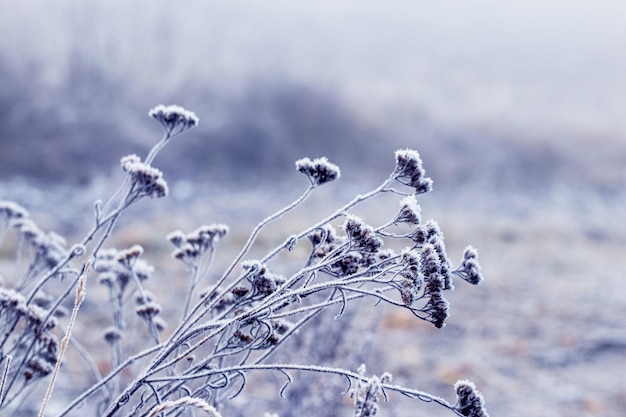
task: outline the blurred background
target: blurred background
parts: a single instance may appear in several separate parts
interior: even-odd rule
[[[475,379],[485,394],[492,415],[618,416],[626,405],[626,394],[615,370],[626,365],[626,285],[624,187],[626,183],[626,4],[617,0],[504,2],[489,0],[439,2],[418,0],[216,1],[29,0],[18,2],[0,0],[0,199],[15,199],[47,226],[72,234],[86,230],[75,222],[78,210],[89,217],[93,198],[104,198],[118,172],[119,157],[133,152],[143,156],[162,132],[146,113],[156,104],[179,104],[200,116],[200,126],[172,142],[154,163],[166,174],[173,196],[146,220],[179,228],[207,222],[240,222],[241,232],[297,195],[293,163],[297,158],[325,156],[342,167],[343,185],[322,195],[315,204],[325,207],[378,184],[393,167],[393,151],[407,147],[420,151],[436,192],[421,199],[426,218],[435,217],[446,233],[453,260],[467,242],[479,247],[487,282],[478,289],[459,288],[451,325],[441,332],[406,324],[402,317],[388,317],[385,329],[416,348],[392,363],[400,382],[449,396],[455,377]],[[186,203],[185,224],[167,218],[178,201]],[[428,349],[450,349],[452,357],[432,358]],[[416,360],[408,372],[403,361]]]

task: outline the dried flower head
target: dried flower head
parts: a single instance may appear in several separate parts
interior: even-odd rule
[[[251,282],[254,293],[264,296],[274,293],[285,281],[284,277],[270,272],[265,264],[262,263],[257,260],[251,260],[249,261],[242,262],[242,266],[246,272],[247,279]]]
[[[131,179],[131,199],[136,199],[144,196],[157,197],[157,198],[166,196],[168,193],[168,187],[161,171],[148,164],[143,163],[137,155],[129,155],[121,158],[121,164],[123,171],[128,173]]]
[[[104,338],[107,343],[112,344],[122,339],[123,335],[122,331],[116,327],[112,326],[109,326],[104,330],[103,335]]]
[[[471,417],[489,417],[489,416],[485,408],[484,400],[482,394],[478,391],[473,383],[467,380],[460,380],[455,383],[454,387],[457,395],[457,402],[455,408],[457,410],[464,416]]]
[[[0,200],[0,216],[4,217],[7,222],[14,219],[19,219],[23,218],[28,217],[29,214],[27,210],[20,205],[12,201],[4,200]]]
[[[400,284],[400,293],[403,303],[410,306],[418,297],[424,281],[421,269],[421,264],[419,256],[414,250],[405,249],[402,253],[399,264],[402,268],[399,273],[403,278]]]
[[[464,251],[463,258],[461,264],[455,273],[463,279],[473,285],[477,285],[484,280],[482,273],[480,265],[478,261],[478,252],[475,248],[471,246],[467,246]]]
[[[308,158],[303,158],[296,161],[296,169],[307,176],[313,186],[318,186],[328,182],[330,182],[340,177],[341,173],[338,166],[329,162],[326,157],[322,157],[312,160]]]
[[[53,232],[46,232],[39,228],[36,223],[28,218],[21,218],[13,221],[13,226],[26,244],[33,249],[33,253],[35,257],[32,264],[38,264],[50,269],[54,268],[67,254],[65,238]]]
[[[337,275],[340,276],[346,276],[354,274],[357,272],[362,263],[363,257],[362,253],[354,252],[353,253],[349,253],[341,257],[341,258],[331,265],[335,270],[339,271]]]
[[[2,314],[14,314],[18,316],[22,316],[28,313],[28,308],[26,304],[26,300],[22,294],[18,292],[13,289],[0,288],[0,311],[2,311]]]
[[[137,259],[143,254],[143,248],[139,245],[133,245],[132,247],[127,249],[121,250],[117,252],[117,261],[128,268],[132,268]]]
[[[42,357],[37,356],[32,359],[28,361],[24,370],[23,374],[27,382],[28,380],[42,378],[50,374],[53,370],[56,362]]]
[[[426,311],[429,315],[429,321],[431,321],[435,327],[440,328],[445,327],[445,321],[449,315],[449,302],[445,298],[441,291],[430,293],[430,298],[428,302],[426,307]]]
[[[439,272],[444,282],[444,290],[451,290],[454,288],[452,278],[452,267],[445,248],[444,238],[436,221],[430,219],[426,224],[417,226],[416,228],[409,236],[415,243],[417,247],[430,245],[438,255],[440,266]]]
[[[406,149],[402,150],[397,150],[395,154],[396,162],[396,166],[393,174],[393,178],[402,183],[415,189],[415,194],[420,194],[428,192],[432,190],[432,179],[425,176],[425,172],[422,165],[422,161],[418,152],[410,149]]]
[[[439,254],[434,244],[426,244],[422,249],[420,257],[420,270],[423,275],[425,284],[424,295],[429,298],[424,310],[428,315],[427,319],[433,323],[437,328],[442,328],[445,324],[448,314],[449,302],[443,297],[443,290],[447,289],[445,276],[442,272],[442,263]]]
[[[330,224],[326,224],[312,231],[307,237],[313,246],[313,251],[312,256],[318,258],[322,258],[329,254],[336,248],[346,242],[346,238],[338,235],[334,227]]]
[[[148,321],[157,315],[161,311],[161,307],[158,303],[151,301],[138,305],[135,310],[136,314],[143,319]]]
[[[411,195],[406,197],[400,201],[400,210],[396,218],[395,222],[402,222],[416,225],[421,223],[421,208],[418,203],[414,195]]]
[[[155,268],[146,261],[142,259],[137,259],[133,265],[132,269],[135,274],[140,281],[145,281],[151,277],[153,273]]]
[[[196,114],[181,107],[176,105],[170,105],[166,106],[162,105],[158,105],[149,111],[149,116],[161,123],[167,133],[168,137],[172,137],[198,125],[199,123],[199,119]]]
[[[186,234],[180,231],[176,231],[169,234],[166,238],[177,248],[172,254],[173,257],[182,261],[190,265],[195,265],[200,257],[208,251],[213,251],[218,243],[229,231],[229,226],[222,224],[212,224],[202,226],[194,231]]]
[[[178,230],[177,230],[167,235],[166,239],[172,243],[172,244],[178,248],[180,248],[186,240],[186,236],[185,235],[182,231]]]
[[[367,252],[375,252],[383,246],[383,240],[376,233],[374,228],[364,223],[359,217],[352,215],[348,215],[344,224],[343,223],[343,228],[354,247],[354,248],[366,251]]]
[[[365,366],[361,365],[358,370],[361,378],[358,382],[357,389],[351,394],[354,399],[354,416],[367,417],[378,415],[379,410],[378,403],[380,395],[385,395],[383,389],[382,385],[391,382],[392,376],[390,373],[386,372],[379,377],[375,375],[370,378],[365,377]]]
[[[118,250],[114,248],[104,249],[99,251],[94,269],[99,273],[99,282],[111,288],[115,285],[120,292],[124,292],[130,282],[133,278],[133,274],[141,281],[148,279],[152,274],[155,268],[139,257],[144,250],[138,244],[126,250]]]

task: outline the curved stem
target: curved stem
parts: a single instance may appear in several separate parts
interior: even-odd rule
[[[111,379],[115,377],[126,368],[136,361],[157,351],[163,347],[163,344],[161,344],[147,349],[129,358],[118,366],[107,375],[72,401],[57,417],[62,417],[68,414],[70,411],[92,395],[101,388],[105,388],[105,386]]]
[[[246,243],[240,252],[231,263],[222,276],[216,283],[211,291],[207,294],[207,298],[210,298],[213,294],[222,284],[225,281],[236,266],[249,251],[259,233],[266,225],[280,217],[300,204],[311,194],[315,187],[311,184],[302,195],[287,206],[262,220],[255,228],[250,235]],[[226,292],[230,289],[234,288],[237,282],[233,282],[224,292]]]

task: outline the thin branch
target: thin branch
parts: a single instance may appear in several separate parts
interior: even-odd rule
[[[63,357],[70,339],[75,320],[80,307],[86,295],[86,290],[85,290],[88,273],[90,272],[93,259],[91,258],[86,261],[83,267],[77,287],[75,301],[71,316],[67,328],[66,333],[61,343],[60,349],[47,391],[44,397],[42,405],[39,413],[39,417],[43,417],[44,415],[45,409],[51,397],[55,384]]]
[[[4,401],[5,393],[5,389],[9,371],[12,359],[12,355],[6,355],[5,358],[5,365],[4,370],[2,374],[2,378],[0,382],[0,410],[2,407],[2,405]]]

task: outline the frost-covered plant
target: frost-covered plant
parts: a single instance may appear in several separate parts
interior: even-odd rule
[[[302,333],[326,310],[334,311],[336,320],[353,317],[350,312],[366,299],[407,311],[440,329],[447,323],[449,305],[444,292],[453,290],[454,275],[474,285],[483,280],[475,249],[467,246],[460,267],[454,268],[447,254],[442,233],[434,219],[423,222],[417,196],[432,190],[432,180],[426,176],[419,153],[408,149],[395,152],[395,169],[383,183],[368,193],[358,195],[332,214],[291,235],[258,259],[247,258],[258,236],[268,224],[300,205],[316,188],[340,178],[340,169],[325,158],[297,160],[296,169],[310,181],[302,195],[284,208],[260,221],[228,267],[215,276],[210,270],[219,244],[230,230],[223,224],[204,225],[191,232],[173,231],[167,238],[174,247],[173,258],[183,263],[190,275],[189,291],[180,309],[181,317],[165,332],[166,324],[160,314],[163,307],[144,286],[154,269],[142,259],[143,249],[137,245],[127,249],[103,248],[121,215],[140,199],[165,197],[169,189],[161,171],[152,166],[155,156],[172,138],[199,124],[197,116],[181,107],[159,105],[148,114],[164,126],[165,135],[143,161],[136,154],[123,157],[120,163],[127,179],[106,203],[95,202],[95,223],[82,241],[68,249],[60,236],[42,231],[30,218],[26,210],[14,202],[0,201],[0,238],[11,228],[18,235],[18,263],[27,265],[12,287],[0,287],[0,362],[4,371],[0,387],[0,410],[18,412],[32,385],[52,374],[51,393],[63,350],[58,348],[59,321],[77,285],[83,298],[85,279],[92,265],[100,285],[107,289],[112,325],[103,328],[102,341],[110,350],[110,371],[103,376],[92,357],[67,328],[63,346],[70,340],[89,366],[95,382],[69,403],[57,416],[84,415],[81,406],[89,399],[97,416],[137,416],[180,415],[187,406],[217,416],[225,404],[245,389],[250,373],[273,372],[286,377],[281,396],[292,380],[291,371],[342,376],[349,382],[354,416],[372,416],[378,414],[379,402],[391,392],[438,404],[461,416],[487,416],[482,397],[471,382],[459,381],[455,386],[458,398],[455,405],[427,393],[391,384],[391,375],[366,377],[364,365],[356,372],[319,363],[297,363],[297,353],[291,352],[292,364],[273,360],[298,332]],[[397,213],[383,225],[371,225],[352,212],[359,205],[389,192],[399,197]],[[283,265],[279,254],[304,252],[306,256]],[[198,283],[213,274],[214,278],[206,289],[198,291]],[[400,242],[406,247],[398,252],[386,248],[390,242]],[[137,318],[129,327],[129,311]],[[80,304],[75,302],[71,324]],[[146,337],[137,336],[143,327]]]

